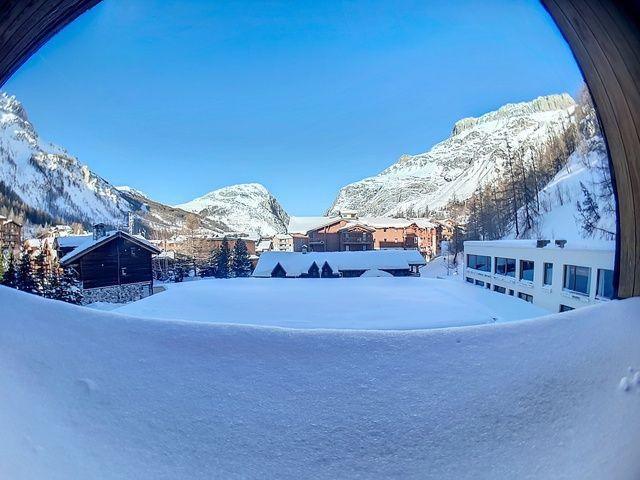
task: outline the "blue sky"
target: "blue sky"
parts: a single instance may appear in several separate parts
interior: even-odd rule
[[[132,185],[160,201],[175,205],[229,184],[259,181],[272,191],[291,215],[319,214],[328,208],[341,186],[382,171],[404,153],[420,153],[447,137],[456,119],[479,115],[507,103],[565,91],[575,94],[583,80],[569,49],[544,9],[535,1],[504,0],[450,1],[280,1],[106,0],[59,33],[33,57],[2,88],[22,101],[42,138],[62,146],[112,183]]]

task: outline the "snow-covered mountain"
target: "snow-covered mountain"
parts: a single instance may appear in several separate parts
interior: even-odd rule
[[[23,106],[13,97],[0,92],[0,186],[5,197],[54,219],[87,223],[102,222],[113,225],[121,224],[131,207],[115,187],[94,173],[63,149],[42,140],[29,120]]]
[[[576,103],[567,93],[540,97],[532,101],[505,105],[497,110],[478,117],[466,118],[456,123],[449,138],[435,145],[427,152],[416,155],[404,155],[395,163],[379,174],[348,185],[341,189],[328,213],[334,214],[343,209],[357,210],[363,215],[386,216],[424,216],[433,211],[440,210],[451,200],[463,200],[470,197],[476,188],[498,178],[504,171],[508,148],[512,151],[540,148],[553,137],[560,137],[572,122]]]
[[[196,213],[207,219],[215,219],[221,221],[227,225],[227,230],[231,231],[251,233],[257,235],[270,235],[285,232],[289,221],[289,216],[271,193],[262,185],[258,183],[248,183],[229,186],[210,192],[189,202],[175,206],[178,208]]]
[[[199,221],[199,231],[204,235],[216,235],[230,231],[254,234],[271,234],[285,231],[289,217],[274,197],[260,184],[239,185],[223,188],[179,207],[172,207],[153,200],[141,191],[129,186],[116,187],[90,170],[62,148],[42,140],[29,120],[25,109],[15,97],[0,92],[0,209],[13,210],[35,225],[57,221],[68,223],[79,222],[88,225],[99,222],[114,226],[125,225],[129,213],[133,215],[135,229],[151,237],[159,233],[172,235],[180,233],[185,226],[188,217],[195,214]]]
[[[538,194],[539,214],[535,219],[532,231],[521,232],[520,238],[532,238],[578,240],[589,238],[608,240],[613,239],[616,231],[615,201],[611,183],[606,147],[602,135],[596,135],[586,140],[582,141],[570,156],[566,164]],[[589,220],[593,222],[593,232],[586,231],[584,227],[585,219],[581,216],[577,204],[583,205],[585,201],[585,190],[594,202],[593,208]],[[516,238],[515,232],[511,231],[506,238]]]

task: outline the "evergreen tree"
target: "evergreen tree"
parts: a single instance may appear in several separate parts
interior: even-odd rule
[[[35,280],[33,271],[31,258],[29,254],[25,252],[21,257],[18,268],[18,278],[17,289],[28,293],[37,294],[38,292],[38,286]]]
[[[73,270],[69,268],[65,268],[59,280],[58,294],[56,296],[57,299],[73,304],[80,304],[83,297],[81,286]]]
[[[6,271],[4,273],[2,280],[2,285],[12,288],[17,288],[18,284],[17,272],[14,259],[13,254],[10,254]]]
[[[49,268],[48,261],[44,252],[42,249],[35,258],[33,262],[33,275],[34,281],[36,285],[37,293],[42,296],[47,296],[48,287],[49,279]]]
[[[216,268],[215,275],[216,278],[230,278],[230,250],[228,242],[225,237],[222,242],[216,259],[215,268]]]
[[[61,286],[61,269],[58,263],[56,261],[51,267],[47,269],[46,283],[46,287],[43,293],[44,297],[52,299],[61,300],[62,293]]]
[[[581,228],[586,236],[593,237],[595,233],[598,233],[605,238],[609,239],[614,238],[615,233],[602,228],[598,226],[601,216],[599,212],[599,207],[593,195],[581,181],[580,183],[582,193],[584,198],[582,202],[576,201],[576,208],[578,213],[577,217]]]
[[[252,265],[249,256],[246,243],[243,239],[238,239],[235,244],[233,251],[232,265],[231,270],[234,277],[247,277],[251,275],[252,269]]]
[[[216,248],[211,250],[210,254],[207,260],[204,264],[201,270],[201,277],[211,277],[215,276],[216,271],[217,259],[219,254],[220,248]]]
[[[0,286],[2,283],[4,274],[5,266],[5,258],[3,253],[1,249],[0,250]]]

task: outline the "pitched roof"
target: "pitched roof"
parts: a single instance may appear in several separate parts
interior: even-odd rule
[[[278,263],[285,270],[287,277],[297,277],[307,272],[314,262],[321,268],[326,262],[334,272],[349,270],[369,270],[373,269],[384,270],[401,270],[408,269],[413,265],[423,265],[427,263],[417,250],[371,250],[369,251],[325,252],[311,252],[307,253],[295,252],[264,252],[261,256],[252,276],[259,277],[270,277],[273,270]]]
[[[75,248],[89,240],[93,238],[93,234],[85,234],[81,235],[74,235],[62,236],[56,237],[56,242],[59,248]]]
[[[60,259],[60,264],[63,265],[68,264],[87,253],[117,238],[124,238],[149,251],[154,254],[158,254],[162,251],[151,243],[142,237],[137,235],[131,235],[125,232],[118,230],[108,232],[105,236],[95,239],[92,236],[73,250]]]

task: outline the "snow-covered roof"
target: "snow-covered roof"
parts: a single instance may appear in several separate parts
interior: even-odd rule
[[[262,252],[265,251],[269,250],[271,248],[272,242],[270,239],[263,239],[265,240],[260,240],[258,244],[256,246],[256,251]]]
[[[93,234],[86,234],[84,235],[75,235],[61,236],[56,238],[56,242],[60,248],[75,248],[84,243],[88,240],[93,238]]]
[[[30,248],[38,249],[40,248],[42,244],[40,239],[37,239],[32,238],[25,240],[25,242],[26,246]]]
[[[262,254],[253,274],[256,277],[270,277],[273,270],[279,263],[289,277],[297,277],[307,272],[314,262],[320,269],[326,262],[334,272],[349,270],[369,270],[373,269],[384,270],[400,270],[409,269],[411,265],[423,265],[427,263],[417,250],[371,250],[369,251],[327,252],[311,252],[307,253],[295,252],[277,252],[269,251]]]
[[[308,231],[327,226],[341,220],[357,223],[372,228],[406,228],[415,223],[418,227],[425,228],[433,228],[437,224],[427,218],[403,218],[381,217],[360,217],[356,219],[351,219],[339,217],[312,216],[310,217],[290,217],[288,228],[289,234],[299,233],[305,235]]]
[[[339,217],[313,216],[290,216],[287,232],[291,234],[296,233],[305,234],[309,231],[335,222],[342,219]]]
[[[291,235],[287,234],[280,233],[275,235],[274,234],[274,238],[281,240],[288,240],[293,238]]]
[[[366,230],[370,231],[374,231],[376,229],[374,228],[369,226],[360,221],[354,220],[355,221],[350,221],[338,230],[340,231],[349,230],[355,227],[359,227]]]
[[[563,248],[566,250],[584,250],[615,251],[615,241],[599,240],[594,239],[572,240],[566,241],[564,247],[557,246],[555,239],[550,239],[549,243],[544,247],[539,247],[546,249],[558,249]],[[507,248],[512,248],[533,249],[537,248],[537,240],[533,239],[509,239],[505,240],[477,241],[464,241],[465,247],[474,247]]]
[[[125,232],[119,230],[115,230],[106,233],[106,235],[95,240],[92,236],[73,250],[59,260],[62,265],[67,264],[88,252],[118,237],[121,237],[133,242],[157,255],[162,251],[143,237],[139,235],[131,235]]]

